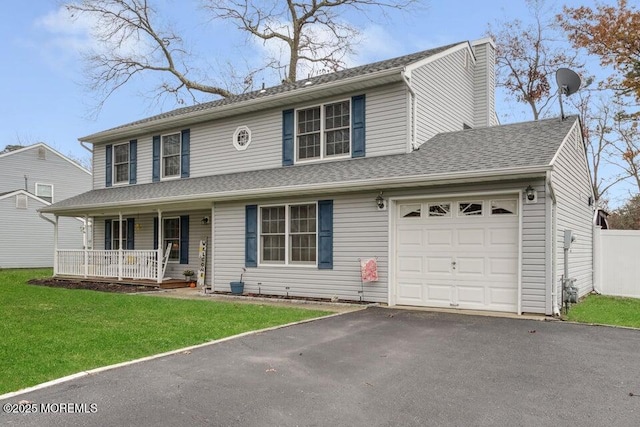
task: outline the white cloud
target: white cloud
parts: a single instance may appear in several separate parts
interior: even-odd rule
[[[96,28],[96,21],[89,16],[85,15],[73,15],[63,6],[36,20],[34,24],[36,28],[40,28],[49,33],[50,37],[48,40],[49,47],[57,48],[78,53],[95,48],[96,46],[92,34],[93,29]]]

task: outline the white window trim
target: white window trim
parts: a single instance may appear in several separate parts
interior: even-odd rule
[[[258,221],[257,234],[258,240],[257,245],[258,251],[257,255],[258,259],[258,267],[282,267],[284,266],[292,268],[312,268],[317,269],[318,263],[318,252],[319,248],[318,229],[318,205],[317,201],[310,201],[308,202],[282,203],[258,205]],[[291,262],[289,253],[290,249],[290,207],[300,205],[314,205],[316,210],[316,259],[315,263]],[[280,262],[262,262],[262,249],[261,210],[262,208],[277,207],[281,207],[285,206],[285,259],[284,263]]]
[[[129,184],[130,180],[130,171],[131,173],[130,166],[131,162],[130,155],[131,154],[129,146],[129,142],[124,142],[126,143],[114,144],[112,147],[112,184],[115,186],[121,185],[125,185]],[[128,179],[125,181],[117,182],[116,177],[117,176],[116,171],[116,163],[115,148],[122,145],[128,145],[128,159],[127,163],[128,173]]]
[[[252,133],[249,127],[242,125],[244,126],[239,126],[235,131],[233,137],[233,144],[237,151],[242,151],[246,150],[251,143],[252,139]],[[240,132],[245,131],[248,133],[248,138],[246,144],[242,146],[238,144],[238,137],[240,133]]]
[[[353,147],[352,129],[353,119],[352,103],[351,98],[346,98],[298,108],[294,110],[294,155],[295,163],[310,163],[324,161],[328,159],[340,159],[351,158]],[[332,104],[342,103],[340,102],[348,102],[349,106],[349,144],[350,146],[349,153],[339,155],[325,156],[325,106]],[[298,111],[310,109],[320,107],[320,158],[304,159],[298,159]]]
[[[182,132],[178,131],[164,134],[160,135],[160,176],[161,180],[167,180],[180,179],[182,172]],[[164,138],[167,136],[176,135],[177,133],[179,140],[178,144],[180,150],[178,155],[179,161],[179,169],[177,175],[165,176],[164,156],[163,152],[164,142]]]
[[[165,229],[165,224],[164,226],[166,220],[177,219],[178,221],[178,229],[179,231],[177,241],[178,239],[178,245],[180,245],[181,240],[182,230],[180,216],[172,216],[170,217],[163,217],[161,226],[162,228],[162,241],[160,244],[163,249],[166,249],[166,241],[167,239]],[[169,258],[167,261],[169,263],[176,264],[180,264],[180,246],[179,246],[178,255],[178,259],[173,259],[173,260]],[[171,240],[175,240],[173,237]]]
[[[54,185],[52,184],[48,184],[44,183],[36,182],[34,188],[36,197],[42,198],[43,196],[42,196],[38,194],[38,187],[41,186],[47,186],[51,188],[51,199],[50,203],[53,203],[54,201]],[[46,196],[44,196],[44,197],[48,197]]]

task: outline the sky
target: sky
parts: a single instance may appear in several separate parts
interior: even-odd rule
[[[10,144],[28,145],[43,141],[65,155],[78,159],[88,159],[91,155],[78,143],[78,138],[182,106],[172,98],[155,101],[150,94],[153,79],[150,74],[124,87],[106,101],[98,113],[96,94],[87,89],[81,52],[96,46],[89,34],[91,23],[87,21],[71,21],[59,0],[31,0],[10,2],[4,5],[0,30],[2,60],[0,64],[0,92],[6,102],[0,103],[0,150]],[[375,10],[366,18],[361,15],[350,15],[343,17],[361,27],[362,36],[355,55],[348,58],[349,65],[358,65],[457,42],[485,37],[488,25],[518,18],[526,22],[531,18],[524,0],[459,0],[453,1],[431,0],[422,2],[421,6],[410,14],[393,12],[385,18]],[[198,66],[211,68],[210,75],[224,76],[228,69],[227,64],[234,64],[241,70],[265,54],[265,46],[249,42],[228,23],[211,20],[199,6],[202,2],[198,0],[148,0],[159,12],[159,19],[175,28],[193,50]],[[497,93],[497,114],[502,123],[530,120],[531,116],[524,105],[504,100],[504,94]],[[547,1],[546,8],[560,11],[562,4],[594,6],[592,0]]]

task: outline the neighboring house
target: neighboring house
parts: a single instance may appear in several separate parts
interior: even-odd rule
[[[42,209],[58,216],[83,216],[94,219],[96,250],[85,253],[59,251],[58,275],[103,275],[121,278],[142,277],[160,281],[167,277],[179,278],[185,268],[198,270],[200,240],[208,241],[206,283],[215,291],[230,291],[229,282],[238,280],[244,267],[245,291],[355,300],[407,305],[553,314],[558,311],[563,264],[563,230],[572,229],[576,238],[570,253],[570,273],[583,295],[592,289],[592,192],[579,120],[575,117],[497,126],[494,97],[494,44],[489,38],[473,42],[463,42],[166,113],[81,138],[94,146],[94,190]],[[377,259],[378,282],[361,283],[360,259]],[[163,274],[163,254],[168,246],[170,259]]]
[[[54,203],[90,190],[92,186],[91,173],[44,143],[38,143],[0,155],[0,234],[3,239],[3,244],[0,248],[0,268],[50,267],[54,266],[54,228],[52,215],[45,215],[49,220],[39,215],[38,210]],[[84,242],[83,221],[72,217],[62,217],[59,223],[58,248],[82,249]]]

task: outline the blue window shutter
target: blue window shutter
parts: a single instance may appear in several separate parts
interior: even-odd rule
[[[105,237],[104,246],[105,250],[111,250],[112,248],[112,220],[105,220],[105,228],[104,239]]]
[[[283,137],[282,158],[282,162],[283,166],[293,165],[294,161],[294,153],[295,149],[294,144],[294,109],[283,111]]]
[[[180,216],[180,264],[188,264],[189,262],[189,216]]]
[[[129,169],[130,167],[129,174],[129,184],[137,184],[137,140],[134,139],[129,142]]]
[[[153,246],[154,250],[158,250],[158,243],[159,245],[158,239],[159,235],[158,230],[159,222],[157,217],[153,217]]]
[[[246,205],[245,226],[245,267],[257,267],[257,205]]]
[[[186,129],[181,132],[182,136],[181,141],[181,178],[188,178],[190,175],[190,129]]]
[[[333,200],[323,200],[318,202],[318,269],[333,269]]]
[[[360,95],[352,97],[352,157],[365,157],[366,152],[365,145],[365,95]]]
[[[135,250],[134,243],[135,223],[135,219],[133,218],[127,218],[126,221],[127,232],[126,249],[129,250]]]
[[[105,180],[105,186],[107,187],[111,187],[112,185],[113,172],[112,171],[113,163],[113,159],[112,155],[113,155],[112,145],[107,145],[106,148],[106,157]]]
[[[160,181],[160,136],[153,136],[152,151],[152,182],[156,182]]]

